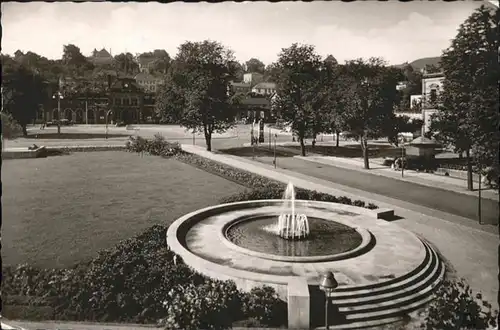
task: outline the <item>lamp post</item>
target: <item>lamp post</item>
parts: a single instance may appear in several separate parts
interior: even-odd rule
[[[328,317],[328,309],[331,296],[334,290],[338,287],[338,283],[335,278],[333,273],[329,270],[328,272],[324,274],[323,278],[320,284],[320,289],[325,292],[325,330],[329,330]]]
[[[57,123],[58,135],[60,135],[60,122],[61,118],[60,101],[62,99],[64,99],[61,92],[59,91],[52,96],[53,99],[57,99],[58,111],[58,119]]]
[[[482,224],[481,203],[481,190],[482,172],[482,168],[480,164],[479,166],[479,170],[478,191],[478,218],[479,224]]]
[[[278,167],[277,166],[276,155],[276,147],[277,137],[277,133],[275,133],[274,138],[274,161],[273,159],[274,168]]]
[[[106,114],[106,132],[105,137],[107,140],[108,136],[108,118],[111,113],[112,115],[112,110],[108,110]]]
[[[195,144],[195,132],[194,128],[192,132],[193,136],[193,147]]]

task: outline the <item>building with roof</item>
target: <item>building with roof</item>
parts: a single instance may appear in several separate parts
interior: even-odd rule
[[[112,122],[125,122],[126,124],[139,123],[143,122],[143,114],[144,92],[140,86],[136,82],[134,78],[118,78],[113,84],[110,89],[109,102],[109,107],[112,112],[111,117]]]
[[[248,121],[263,119],[265,121],[270,119],[271,102],[268,98],[262,97],[248,97],[243,99],[241,103],[240,109],[237,114],[236,117],[237,120],[241,120],[245,118]]]
[[[158,91],[160,84],[161,86],[164,82],[164,78],[162,77],[153,75],[147,72],[142,72],[138,74],[134,77],[134,78],[138,85],[143,88],[143,90],[147,93],[155,93]]]
[[[94,48],[92,55],[87,59],[95,65],[109,65],[114,63],[114,59],[112,55],[111,54],[111,48],[109,52],[104,48],[99,51]]]
[[[270,96],[276,93],[276,84],[271,82],[261,82],[257,84],[252,88],[252,92],[261,95]]]
[[[422,114],[422,118],[424,122],[422,129],[422,136],[429,131],[431,120],[431,116],[438,112],[439,100],[439,96],[443,89],[443,82],[445,78],[444,74],[441,72],[434,73],[424,74],[422,80],[422,91],[421,100]]]
[[[259,83],[263,81],[263,75],[260,73],[253,72],[251,73],[245,73],[243,76],[243,82],[252,85],[250,86],[254,86]]]
[[[251,92],[251,84],[242,82],[230,82],[230,86],[229,86],[232,92],[237,93],[247,94],[247,93]]]

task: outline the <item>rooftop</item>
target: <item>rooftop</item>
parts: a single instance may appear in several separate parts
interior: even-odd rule
[[[154,81],[161,80],[162,78],[162,77],[151,75],[153,74],[145,73],[142,72],[138,74],[133,78],[136,80]]]
[[[242,104],[245,105],[264,106],[268,106],[270,105],[270,101],[266,98],[259,98],[252,97],[242,100]]]
[[[276,84],[271,82],[262,82],[257,84],[252,88],[257,89],[276,89]]]

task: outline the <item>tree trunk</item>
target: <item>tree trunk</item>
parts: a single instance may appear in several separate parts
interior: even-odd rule
[[[306,156],[306,152],[305,148],[304,139],[303,137],[299,137],[301,149],[301,154],[302,156]]]
[[[338,148],[339,146],[340,132],[337,131],[336,134],[336,147]]]
[[[27,137],[28,133],[27,132],[27,125],[25,124],[21,126],[23,135],[25,137]]]
[[[312,141],[312,148],[314,151],[314,149],[316,142],[316,135],[315,135]]]
[[[61,132],[61,126],[58,122],[57,127],[57,131],[59,135]]]
[[[474,190],[473,189],[473,181],[472,164],[470,156],[470,149],[468,149],[466,150],[467,168],[467,189],[470,191]]]
[[[206,150],[211,152],[212,148],[211,147],[211,138],[212,132],[210,128],[205,126],[204,128],[204,132],[206,143]]]
[[[361,140],[361,146],[363,154],[364,163],[364,167],[365,169],[369,169],[369,165],[368,148],[367,139],[364,137],[362,137]]]

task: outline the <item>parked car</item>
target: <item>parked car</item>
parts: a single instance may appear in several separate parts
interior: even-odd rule
[[[123,121],[120,121],[116,123],[115,126],[118,127],[123,127],[128,125]]]
[[[60,125],[63,126],[72,126],[73,124],[73,122],[67,119],[63,119],[60,121]]]
[[[46,127],[52,126],[56,126],[57,124],[57,122],[53,121],[50,121],[46,122]]]

